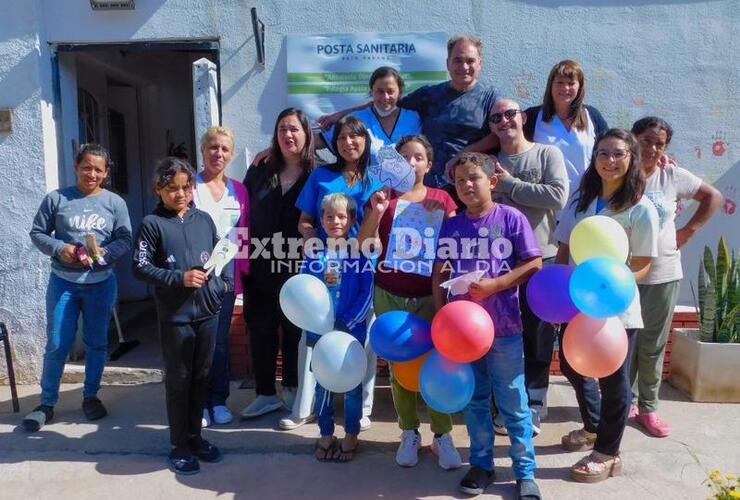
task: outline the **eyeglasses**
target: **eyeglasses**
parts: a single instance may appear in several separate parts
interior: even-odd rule
[[[625,150],[605,151],[607,150],[596,150],[596,158],[599,160],[608,160],[612,158],[617,161],[625,159],[630,153],[629,151]]]
[[[522,110],[513,109],[509,109],[499,113],[494,113],[489,116],[489,121],[494,124],[497,124],[501,122],[504,117],[506,120],[510,120],[514,118],[518,113],[522,113]]]

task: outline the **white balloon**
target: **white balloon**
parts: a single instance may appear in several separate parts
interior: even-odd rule
[[[281,308],[288,320],[301,329],[318,334],[323,334],[333,330],[335,320],[333,304],[326,285],[316,277],[306,274],[298,274],[288,279],[280,290],[279,301]]]
[[[353,337],[347,333],[336,331],[332,331],[322,335],[313,349],[311,364],[311,368],[318,383],[327,390],[336,393],[346,393],[359,385],[362,381],[367,369],[367,357],[363,346]]]

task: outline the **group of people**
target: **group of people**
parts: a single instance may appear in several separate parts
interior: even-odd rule
[[[77,185],[51,192],[44,198],[31,230],[32,241],[53,262],[47,296],[48,342],[44,358],[41,403],[22,423],[31,432],[52,420],[62,371],[82,311],[87,352],[83,410],[91,421],[107,414],[97,394],[105,360],[108,322],[116,300],[116,284],[111,265],[132,247],[135,276],[154,286],[165,371],[166,400],[172,448],[168,458],[176,473],[196,473],[200,461],[220,461],[222,451],[201,437],[201,427],[232,421],[228,405],[228,332],[236,294],[242,293],[256,382],[256,398],[241,414],[248,419],[288,407],[292,413],[278,422],[281,429],[293,429],[317,418],[320,434],[315,453],[317,460],[352,461],[360,432],[370,426],[377,358],[368,343],[368,327],[374,316],[401,309],[429,320],[450,300],[471,300],[482,305],[494,321],[496,336],[491,350],[473,365],[476,390],[463,413],[470,439],[470,468],[459,483],[463,493],[480,494],[495,479],[493,453],[494,434],[508,434],[519,499],[539,498],[533,440],[547,416],[547,392],[553,347],[565,328],[538,320],[526,303],[527,280],[545,265],[569,263],[569,235],[579,220],[597,214],[611,217],[625,229],[629,240],[629,265],[639,286],[639,296],[620,318],[629,336],[629,354],[617,372],[596,381],[579,375],[561,355],[561,369],[574,388],[584,426],[561,438],[566,451],[591,451],[570,469],[575,481],[598,482],[621,472],[620,443],[629,418],[655,437],[668,436],[671,428],[656,414],[663,357],[681,277],[680,248],[706,223],[722,202],[719,192],[666,157],[673,130],[659,117],[642,117],[629,130],[609,129],[599,110],[585,104],[586,79],[579,63],[561,60],[550,72],[542,105],[526,109],[479,81],[483,44],[472,36],[451,38],[446,61],[451,80],[403,95],[404,83],[397,69],[380,67],[370,77],[371,102],[319,118],[316,132],[301,109],[287,108],[277,116],[271,146],[256,158],[242,183],[224,175],[235,150],[234,134],[222,126],[209,129],[200,142],[205,165],[199,174],[183,159],[165,158],[157,165],[154,188],[161,202],[144,220],[134,240],[124,200],[102,187],[111,167],[108,153],[96,144],[83,147],[76,158]],[[307,272],[325,283],[334,303],[335,329],[349,333],[365,346],[368,370],[362,383],[344,395],[344,439],[335,438],[333,394],[317,383],[310,368],[313,349],[319,336],[293,326],[280,309],[279,290],[292,275]],[[395,229],[408,207],[438,215],[433,239],[489,241],[463,251],[427,256],[432,272],[402,270],[391,256]],[[401,434],[396,460],[403,467],[415,466],[422,441],[416,393],[397,383],[391,363],[391,388]],[[383,145],[392,145],[414,170],[413,188],[402,193],[387,188],[369,171]],[[452,416],[427,408],[433,435],[431,447],[443,469],[456,469],[463,464],[451,436]],[[225,236],[241,247],[239,255],[220,276],[204,268],[216,243]],[[380,247],[380,256],[355,255],[329,249],[302,255],[299,248],[351,240]],[[486,273],[462,295],[452,295],[440,286],[443,281],[481,268]],[[683,198],[697,200],[697,210],[683,228],[675,228],[676,203]],[[333,164],[318,166],[315,151],[322,144],[337,157]],[[282,384],[280,397],[276,385],[277,353],[282,352]],[[81,257],[85,249],[93,256],[89,263]]]

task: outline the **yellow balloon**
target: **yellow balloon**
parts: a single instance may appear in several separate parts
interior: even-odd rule
[[[584,219],[575,226],[569,238],[569,245],[570,253],[576,265],[592,257],[611,257],[625,263],[629,254],[629,241],[626,233],[622,226],[615,220],[607,216],[595,215]]]

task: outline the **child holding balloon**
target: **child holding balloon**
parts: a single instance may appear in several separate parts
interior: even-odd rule
[[[611,129],[597,140],[589,167],[584,174],[578,191],[573,194],[562,214],[554,236],[560,242],[556,263],[565,264],[573,254],[579,262],[593,266],[595,261],[589,258],[609,254],[625,261],[629,254],[629,264],[635,281],[647,276],[652,259],[657,255],[658,220],[656,209],[644,194],[645,181],[640,172],[640,150],[636,140],[627,130]],[[575,464],[571,469],[573,479],[580,482],[599,482],[622,472],[622,463],[619,451],[631,404],[630,363],[635,346],[636,330],[643,327],[638,293],[634,293],[631,303],[625,302],[626,310],[617,318],[610,318],[600,324],[589,317],[601,317],[592,310],[590,315],[578,314],[560,338],[564,356],[560,358],[561,370],[574,387],[584,427],[562,437],[563,448],[570,451],[594,449],[592,453]],[[609,375],[598,378],[598,382],[591,377],[603,367],[587,365],[596,358],[591,355],[592,348],[584,342],[569,344],[567,336],[582,333],[589,323],[596,324],[602,337],[619,336],[622,330],[626,330],[626,358],[616,363],[617,369]],[[571,237],[577,222],[597,214],[610,217],[626,230],[628,244],[620,253],[617,234],[614,230],[600,231],[607,235],[598,242],[593,238],[578,238],[578,231]],[[579,292],[578,287],[587,288],[589,283],[574,283],[576,270],[570,286],[571,295]],[[577,373],[568,360],[584,359]],[[594,290],[601,301],[608,300],[608,295],[601,290]],[[611,282],[624,281],[624,276],[615,275]],[[612,304],[595,304],[605,308]]]
[[[364,346],[367,334],[367,319],[372,307],[373,268],[371,262],[362,255],[354,255],[347,238],[357,218],[357,204],[351,196],[341,193],[335,193],[324,197],[321,203],[321,225],[327,236],[325,250],[319,251],[305,250],[304,273],[311,274],[325,283],[334,306],[335,321],[334,329],[349,334],[357,340],[360,346]],[[339,442],[334,435],[334,395],[331,387],[326,387],[317,382],[314,410],[316,414],[321,436],[317,443],[315,456],[320,461],[334,460],[344,462],[352,460],[357,449],[362,413],[362,379],[366,370],[365,366],[357,373],[343,373],[336,377],[342,379],[357,375],[357,385],[344,394],[345,437]],[[315,333],[306,332],[306,344],[315,349],[320,336]],[[315,367],[315,357],[311,368],[316,374],[319,368]],[[356,367],[348,366],[349,371]]]
[[[168,458],[174,473],[188,475],[197,473],[200,469],[199,460],[206,462],[219,462],[223,457],[223,452],[201,437],[202,413],[207,400],[210,377],[209,372],[213,360],[221,303],[225,293],[233,288],[233,272],[228,265],[220,277],[218,269],[214,274],[206,273],[204,267],[219,240],[215,224],[208,214],[195,208],[192,204],[195,173],[187,162],[179,158],[169,157],[160,161],[156,168],[155,189],[160,201],[154,211],[142,220],[133,257],[133,269],[136,277],[154,286],[154,291],[165,370],[165,386],[167,410],[172,448]]]
[[[525,392],[522,329],[517,287],[542,267],[541,248],[525,216],[515,208],[495,203],[491,197],[497,181],[494,163],[490,157],[479,153],[464,153],[455,159],[448,173],[466,210],[445,222],[441,231],[433,277],[435,306],[440,310],[449,299],[439,284],[449,276],[456,277],[483,270],[483,277],[469,286],[467,294],[450,296],[449,301],[465,300],[479,303],[494,323],[496,336],[493,345],[482,358],[472,363],[475,385],[472,398],[463,411],[470,439],[470,468],[460,483],[461,492],[474,495],[482,494],[495,478],[493,454],[494,429],[490,406],[492,393],[503,416],[511,442],[510,454],[516,479],[517,499],[540,499],[540,491],[534,480],[535,460],[532,422]],[[460,321],[467,322],[473,321],[469,314],[461,315]],[[475,306],[468,309],[474,314],[482,308]]]
[[[431,266],[424,266],[425,262],[420,259],[414,267],[402,266],[412,272],[404,271],[398,268],[399,261],[390,258],[395,248],[388,248],[392,232],[405,229],[402,214],[412,212],[412,205],[420,206],[428,213],[441,212],[438,217],[430,218],[441,225],[443,218],[454,216],[457,205],[445,190],[425,187],[423,182],[433,163],[433,148],[424,135],[404,136],[396,145],[396,149],[415,169],[415,184],[408,193],[391,192],[389,198],[383,190],[373,195],[360,232],[360,241],[364,243],[368,238],[379,238],[382,248],[375,284],[374,307],[375,313],[379,316],[389,311],[403,310],[416,315],[430,323],[435,313],[434,302],[431,293]],[[418,380],[421,363],[414,360],[404,363],[391,363],[391,386],[394,405],[401,430],[401,440],[396,456],[397,464],[410,468],[418,463],[418,451],[421,447],[421,436],[418,431],[420,423],[417,411]],[[431,429],[434,434],[431,449],[438,457],[439,466],[447,470],[461,467],[462,461],[450,434],[453,425],[451,415],[427,407],[431,423]],[[407,381],[402,378],[407,371],[413,380]],[[433,230],[438,235],[440,227]]]

